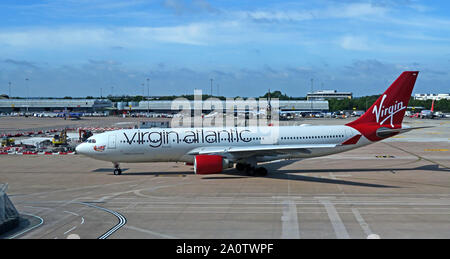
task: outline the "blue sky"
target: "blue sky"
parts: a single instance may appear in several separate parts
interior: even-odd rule
[[[333,89],[353,92],[355,96],[379,94],[404,70],[421,70],[414,93],[450,92],[450,1],[394,0],[367,1],[363,0],[269,1],[243,0],[92,0],[16,1],[2,0],[0,4],[0,93],[8,93],[8,82],[11,82],[12,96],[27,96],[27,87],[30,96],[70,96],[81,97],[91,95],[126,94],[133,95],[147,93],[146,78],[150,78],[150,95],[192,94],[195,88],[210,92],[210,78],[214,79],[213,93],[228,96],[261,96],[269,89],[277,89],[291,96],[303,96],[311,89],[311,79],[314,79],[314,89]]]

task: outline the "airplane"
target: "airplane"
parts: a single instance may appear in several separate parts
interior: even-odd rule
[[[82,115],[82,113],[72,112],[68,112],[70,113],[65,113],[64,117],[68,117],[69,119],[76,120],[80,120]]]
[[[91,137],[85,142],[76,147],[76,152],[94,159],[113,162],[115,175],[123,174],[119,163],[149,162],[182,162],[193,165],[195,174],[216,174],[234,166],[239,171],[243,171],[250,176],[266,176],[269,172],[257,163],[272,162],[288,159],[303,159],[334,154],[365,146],[408,131],[426,127],[408,127],[401,124],[419,71],[404,71],[365,113],[353,121],[344,125],[308,126],[215,127],[207,128],[170,128],[128,129],[105,132]]]
[[[63,117],[64,119],[68,118],[72,120],[80,120],[83,114],[78,112],[69,112],[65,106],[64,111],[63,111],[59,113],[59,117]]]
[[[421,117],[419,118],[428,118],[432,119],[436,117],[434,111],[434,100],[435,102],[434,98],[432,102],[431,110],[423,110],[421,111],[419,116]]]

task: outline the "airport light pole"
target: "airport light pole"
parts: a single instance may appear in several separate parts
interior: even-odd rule
[[[311,98],[310,96],[311,102],[311,115],[312,117],[313,109],[313,97],[312,99],[313,91],[313,79],[311,79]]]
[[[147,112],[149,115],[149,78],[146,79],[147,83]]]
[[[213,79],[212,78],[210,79],[211,83],[211,95],[212,97],[213,87]]]
[[[27,78],[25,79],[26,83],[27,99],[27,105],[26,110],[27,114],[29,110],[29,101],[30,103],[29,98],[29,83],[28,85],[29,79]]]
[[[9,82],[9,98],[11,98],[11,82]]]

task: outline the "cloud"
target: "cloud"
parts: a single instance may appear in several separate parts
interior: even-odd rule
[[[328,14],[332,17],[343,18],[350,18],[363,17],[372,16],[381,17],[385,15],[389,10],[382,6],[369,3],[356,3],[348,5],[330,9]]]
[[[377,77],[381,75],[392,74],[396,73],[396,71],[401,70],[396,65],[382,62],[376,59],[368,59],[366,60],[357,60],[353,61],[351,65],[345,66],[345,70],[350,73],[354,75],[360,75],[372,77]]]
[[[166,0],[163,2],[163,6],[175,12],[175,14],[180,15],[205,12],[210,13],[219,13],[219,10],[213,7],[208,1],[204,0]]]
[[[368,3],[351,3],[349,4],[343,4],[335,5],[325,8],[304,10],[268,10],[244,11],[236,12],[236,16],[243,18],[249,18],[255,21],[262,22],[297,22],[310,20],[329,19],[338,19],[361,18],[367,18],[368,16],[381,17],[385,15],[389,10],[385,7]]]
[[[428,5],[426,5],[418,3],[420,1],[412,0],[377,0],[375,3],[380,6],[386,6],[384,7],[394,8],[411,9],[415,11],[422,12],[426,12],[430,11],[434,9]]]
[[[129,46],[136,46],[158,42],[167,42],[194,45],[203,45],[207,39],[207,32],[212,30],[212,25],[204,24],[188,24],[188,25],[165,27],[131,27],[101,28],[74,28],[70,27],[58,28],[33,28],[23,29],[16,31],[7,30],[0,31],[0,44],[15,47],[44,48],[65,48],[73,46],[82,46],[89,47],[108,46],[112,41],[123,48]]]
[[[369,46],[368,41],[365,37],[349,35],[348,35],[341,37],[338,41],[339,46],[345,49],[350,50],[354,50],[361,51],[368,50],[372,49]]]
[[[176,14],[180,15],[184,12],[186,8],[183,1],[177,0],[165,0],[163,4],[164,4],[164,6],[175,11]]]
[[[287,11],[250,11],[248,12],[237,12],[238,16],[245,18],[249,18],[252,20],[260,22],[273,22],[294,21],[299,21],[310,20],[314,18],[313,14],[309,12]]]
[[[36,69],[39,67],[34,64],[34,63],[27,61],[19,60],[8,59],[4,60],[4,63],[14,65],[20,67],[24,67]]]
[[[226,68],[214,66],[206,69],[189,67],[184,65],[176,67],[160,62],[156,62],[150,67],[129,68],[126,63],[108,59],[89,59],[79,65],[63,65],[56,67],[42,67],[38,73],[33,73],[31,80],[33,88],[40,91],[31,92],[30,96],[99,96],[102,87],[104,97],[112,92],[119,95],[141,95],[147,91],[145,78],[150,78],[150,90],[152,95],[193,94],[193,89],[198,88],[208,93],[210,89],[210,78],[214,79],[214,94],[220,84],[220,94],[226,96],[255,96],[262,95],[265,89],[279,90],[291,96],[304,96],[310,89],[313,78],[315,89],[336,89],[342,91],[352,91],[357,96],[378,94],[388,86],[402,71],[414,69],[421,70],[420,84],[429,87],[430,80],[440,80],[433,84],[433,89],[448,89],[447,83],[448,72],[417,62],[406,63],[391,63],[376,59],[356,59],[346,66],[332,67],[303,65],[291,66],[267,64],[256,67],[245,67],[239,66]],[[5,62],[0,63],[1,78],[14,82],[23,80],[23,70],[15,70],[2,69],[1,65],[8,66]],[[15,95],[19,96],[26,93],[25,89],[17,88]]]
[[[193,2],[195,6],[196,6],[202,10],[212,13],[218,13],[219,11],[219,10],[213,7],[208,1],[204,0],[194,0]]]
[[[89,59],[87,64],[85,64],[85,67],[91,67],[100,70],[112,70],[119,69],[119,68],[122,64],[123,63],[111,60],[95,60]]]
[[[15,48],[48,49],[65,49],[74,47],[99,48],[110,48],[112,41],[117,47],[113,47],[115,50],[127,48],[149,48],[159,43],[169,43],[202,46],[220,44],[236,44],[248,42],[259,42],[263,40],[266,42],[297,42],[293,41],[294,37],[298,37],[298,33],[292,32],[274,31],[270,31],[237,21],[218,21],[214,22],[204,22],[190,23],[181,25],[154,27],[146,26],[81,28],[77,27],[39,28],[23,28],[19,30],[5,29],[7,30],[0,30],[0,46],[3,45]]]
[[[421,70],[420,71],[420,72],[426,74],[430,74],[434,76],[444,76],[450,74],[446,71],[438,70],[426,68],[425,68]]]

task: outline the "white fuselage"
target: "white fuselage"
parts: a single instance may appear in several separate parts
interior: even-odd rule
[[[373,143],[363,136],[355,144],[341,145],[347,140],[361,133],[349,126],[288,126],[272,127],[266,126],[264,127],[203,128],[159,128],[118,130],[99,134],[89,138],[87,142],[80,144],[77,148],[77,152],[96,159],[117,163],[122,162],[161,162],[176,161],[192,163],[194,159],[194,155],[187,154],[192,150],[200,148],[220,147],[227,148],[242,146],[263,147],[267,145],[275,145],[280,146],[298,144],[335,144],[336,146],[328,148],[315,149],[310,152],[302,152],[285,154],[275,153],[256,157],[257,162],[270,161],[287,158],[292,159],[300,159],[328,155],[345,151]],[[230,161],[235,162],[240,159],[230,156]]]

